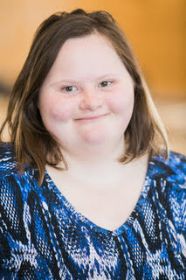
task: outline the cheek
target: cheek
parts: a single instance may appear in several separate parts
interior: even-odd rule
[[[51,113],[51,117],[57,121],[60,121],[65,122],[72,118],[73,114],[73,111],[71,107],[69,106],[67,106],[63,104],[62,106],[62,103],[60,107],[60,105],[56,105],[55,107],[52,107],[50,113]]]
[[[111,111],[116,114],[120,114],[128,116],[132,114],[134,105],[134,94],[133,90],[126,93],[127,94],[123,93],[116,93],[112,96],[108,98],[107,103]]]
[[[49,121],[60,121],[65,122],[72,118],[73,116],[74,108],[73,104],[68,102],[68,103],[63,100],[57,99],[50,99],[52,100],[45,101],[41,104],[41,108],[40,108],[42,116]]]

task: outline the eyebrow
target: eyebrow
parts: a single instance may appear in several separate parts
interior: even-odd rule
[[[79,83],[83,80],[80,78],[81,79],[76,78],[78,79],[74,79],[68,78],[70,79],[63,79],[56,82],[57,83],[70,83],[68,82],[73,83]],[[106,74],[102,76],[96,77],[92,79],[91,80],[97,79],[95,80],[100,80],[110,77],[114,77],[119,76],[119,74],[109,73],[107,74]],[[91,79],[86,79],[84,80],[88,81]]]

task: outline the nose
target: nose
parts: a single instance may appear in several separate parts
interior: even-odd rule
[[[103,98],[98,89],[94,88],[87,88],[87,89],[83,91],[80,103],[80,109],[83,110],[88,110],[93,111],[102,106],[103,102]]]

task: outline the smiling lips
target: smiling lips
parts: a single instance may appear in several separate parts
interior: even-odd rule
[[[105,114],[98,115],[92,116],[88,116],[76,119],[76,121],[83,121],[96,120],[105,116],[109,114],[107,113]]]

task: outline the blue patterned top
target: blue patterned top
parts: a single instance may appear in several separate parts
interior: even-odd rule
[[[165,279],[169,280],[186,279],[186,156],[171,152],[168,161],[156,155],[150,158],[144,186],[136,206],[125,223],[114,231],[110,231],[96,225],[80,213],[76,211],[59,190],[46,172],[43,184],[39,186],[37,182],[38,173],[35,169],[27,167],[22,175],[16,169],[16,163],[11,146],[6,144],[0,144],[0,279],[48,279],[75,279],[79,280],[90,279],[116,279],[140,280]]]

